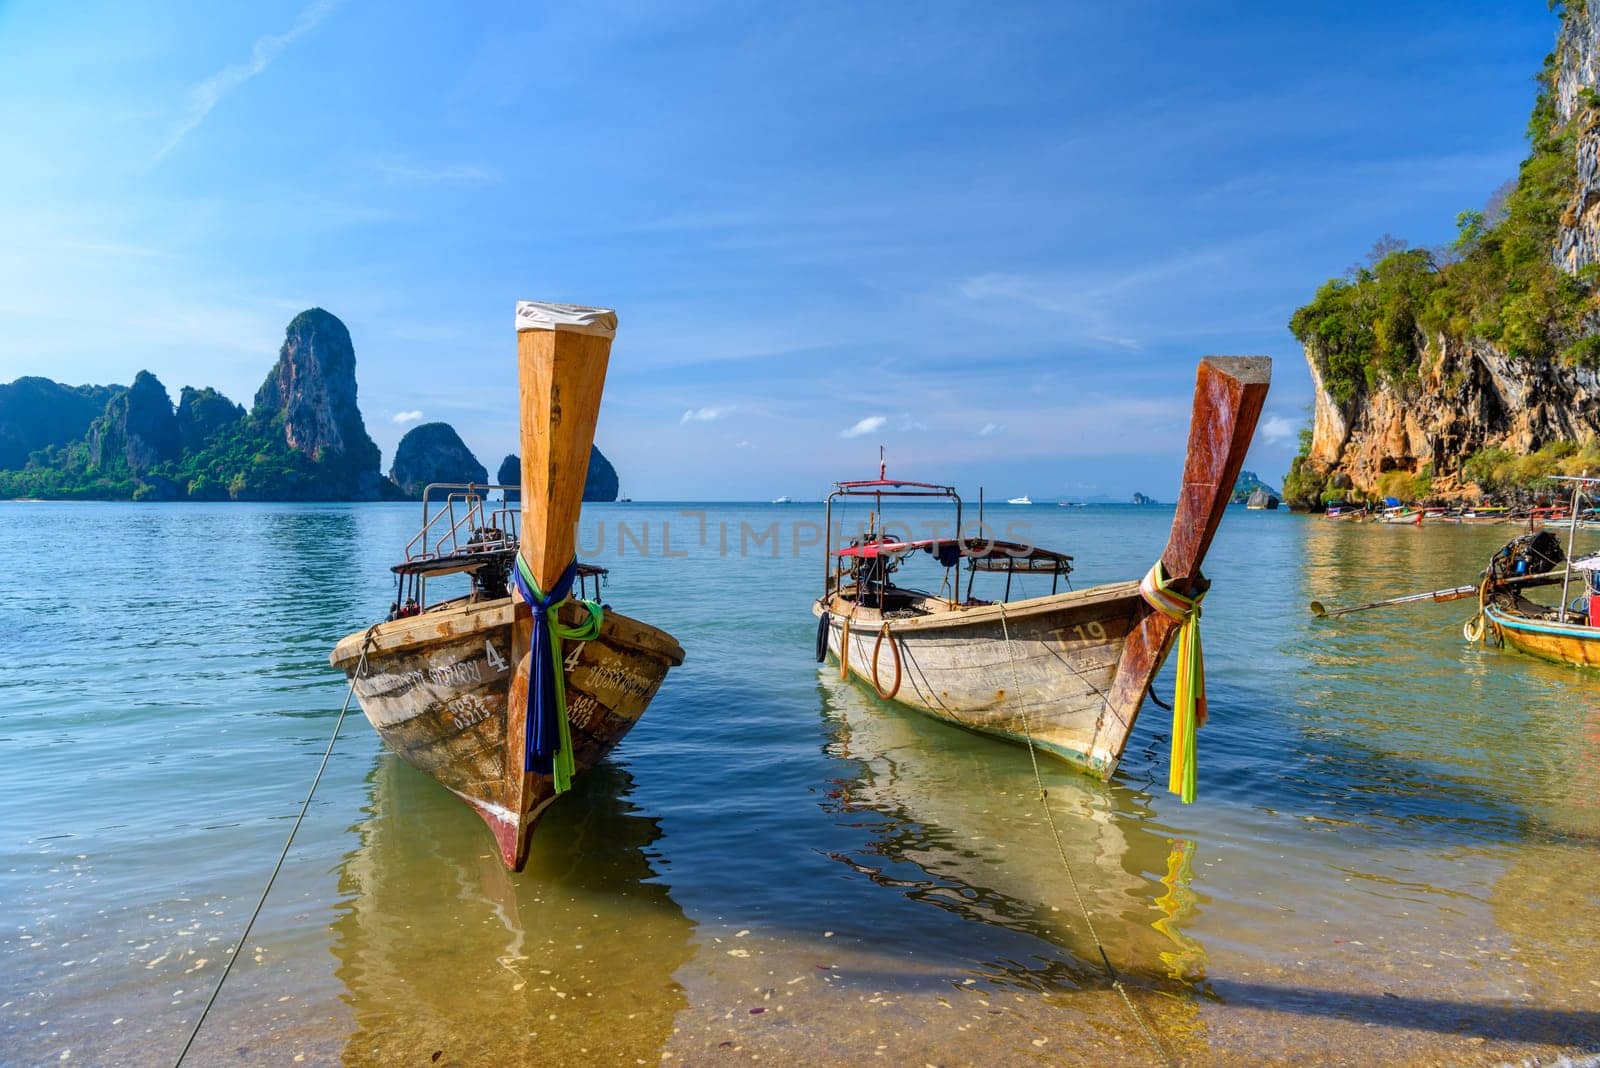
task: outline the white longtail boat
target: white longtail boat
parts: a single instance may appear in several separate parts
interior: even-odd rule
[[[1102,778],[1114,773],[1149,688],[1182,627],[1194,636],[1191,608],[1210,586],[1199,570],[1238,477],[1270,383],[1270,360],[1264,357],[1206,357],[1199,366],[1183,482],[1168,545],[1149,575],[1075,591],[1059,591],[1059,580],[1071,571],[1071,556],[1030,546],[962,537],[961,499],[952,486],[887,478],[881,464],[878,479],[838,483],[828,500],[825,582],[812,610],[818,619],[817,658],[836,657],[842,674],[870,683],[879,695],[953,724],[1033,746]],[[941,498],[954,504],[957,538],[916,541],[889,539],[877,521],[885,498]],[[1052,575],[1053,592],[1047,596],[989,602],[961,596],[959,566],[965,560],[972,570]],[[875,516],[864,537],[839,547],[833,546],[833,502],[848,498],[871,498]],[[926,552],[947,570],[939,593],[899,587],[892,576],[901,563],[917,552]],[[1185,797],[1192,797],[1193,737],[1175,741],[1175,760],[1189,765]],[[1199,701],[1196,716],[1204,718],[1203,694],[1193,694]]]
[[[590,601],[573,601],[566,592],[591,580],[597,597],[602,570],[575,563],[575,530],[616,318],[611,310],[521,301],[516,311],[523,461],[520,508],[487,509],[488,490],[518,487],[430,487],[424,491],[423,526],[395,570],[401,587],[390,619],[341,639],[329,659],[353,679],[355,696],[373,727],[392,750],[468,803],[490,826],[506,866],[521,871],[538,818],[572,779],[600,761],[633,726],[683,652],[671,635]],[[435,604],[427,604],[427,581],[455,572],[471,576],[472,593]],[[430,512],[429,490],[445,489],[445,506]],[[531,599],[551,602],[536,621]]]

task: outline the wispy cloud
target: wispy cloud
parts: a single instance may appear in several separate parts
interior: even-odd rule
[[[925,431],[929,429],[927,424],[907,413],[902,413],[897,422],[897,429],[902,432]]]
[[[713,422],[729,414],[734,409],[731,407],[702,407],[702,408],[686,410],[680,418],[680,425],[685,425],[692,422]]]
[[[1290,440],[1297,431],[1296,423],[1291,419],[1280,416],[1270,416],[1260,424],[1260,436],[1265,442],[1274,443]]]
[[[188,106],[184,117],[151,159],[151,166],[157,164],[181,143],[205,118],[226,95],[265,70],[288,45],[312,31],[342,0],[316,0],[301,11],[294,24],[286,32],[257,37],[248,61],[228,66],[193,86],[188,93]]]
[[[978,432],[978,436],[983,437],[989,437],[1001,432],[1005,429],[1004,425],[991,422],[987,422]]]
[[[391,418],[393,423],[401,425],[412,422],[420,421],[423,417],[424,413],[420,410],[410,410],[395,413]]]
[[[472,164],[420,164],[402,158],[385,156],[372,160],[372,168],[386,181],[398,184],[492,184],[503,181],[500,173],[490,168]]]
[[[878,431],[887,424],[888,420],[883,416],[871,416],[862,419],[848,428],[840,432],[839,437],[848,439],[858,437]]]

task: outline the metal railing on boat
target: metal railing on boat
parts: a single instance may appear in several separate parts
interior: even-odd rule
[[[520,486],[470,483],[430,483],[423,490],[423,525],[406,547],[405,556],[407,563],[476,553],[502,551],[518,545],[520,508],[501,501],[501,508],[488,509],[486,494],[493,491],[520,492]],[[475,535],[486,530],[499,536],[473,540]],[[435,491],[445,491],[443,502],[434,502]],[[434,503],[440,503],[438,510],[429,512]]]

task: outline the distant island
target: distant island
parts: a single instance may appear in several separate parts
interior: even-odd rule
[[[139,371],[130,386],[67,386],[42,377],[24,377],[0,386],[0,498],[184,501],[365,501],[413,499],[427,482],[487,482],[487,472],[448,424],[431,423],[413,428],[400,442],[389,475],[380,472],[380,451],[368,434],[356,401],[355,354],[347,327],[332,313],[313,307],[291,320],[277,360],[247,411],[212,388],[183,387],[175,406],[165,386],[148,370]],[[617,473],[596,447],[583,500],[615,500]],[[507,457],[500,470],[501,480],[521,481],[515,457]]]
[[[1262,491],[1265,496],[1281,499],[1282,495],[1279,490],[1263,482],[1257,474],[1251,471],[1245,470],[1240,473],[1230,498],[1230,503],[1246,503],[1258,491]]]

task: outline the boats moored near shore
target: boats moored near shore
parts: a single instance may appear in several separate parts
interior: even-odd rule
[[[1029,745],[1105,779],[1114,773],[1155,675],[1182,631],[1186,653],[1180,656],[1180,691],[1187,691],[1189,713],[1204,719],[1204,699],[1198,681],[1197,603],[1210,586],[1199,569],[1228,504],[1268,389],[1271,361],[1263,357],[1208,357],[1199,365],[1182,488],[1166,549],[1147,575],[1075,591],[1057,588],[1072,569],[1072,557],[1054,550],[967,538],[900,540],[889,537],[882,520],[884,499],[943,500],[953,508],[957,535],[962,529],[962,501],[953,486],[888,478],[881,463],[878,479],[838,483],[829,498],[824,590],[815,602],[818,659],[836,657],[842,675],[871,684],[878,695],[958,726]],[[832,513],[836,501],[869,499],[874,507],[863,536],[839,547],[832,544]],[[925,555],[944,571],[935,593],[899,585],[893,577],[903,564]],[[1016,575],[1051,575],[1051,595],[1010,601],[1010,579]],[[972,576],[980,571],[1007,575],[1006,597],[992,602],[972,597]],[[1174,761],[1188,763],[1187,797],[1192,797],[1192,719],[1174,741]],[[961,592],[960,564],[968,565],[967,592]]]
[[[520,508],[489,509],[488,491],[519,487],[431,486],[424,490],[422,526],[395,567],[398,589],[389,619],[343,638],[330,655],[331,664],[346,671],[369,722],[392,750],[468,803],[492,830],[505,865],[521,871],[537,820],[573,780],[602,759],[634,725],[684,651],[669,634],[598,604],[601,570],[575,562],[575,527],[616,318],[609,310],[521,301],[517,309],[523,467]],[[472,585],[468,594],[429,604],[428,582],[464,573]],[[596,600],[573,600],[572,589],[594,592]]]
[[[1600,667],[1600,553],[1573,558],[1583,496],[1590,487],[1600,485],[1600,478],[1555,476],[1574,485],[1571,506],[1567,511],[1569,532],[1565,551],[1555,533],[1546,528],[1514,539],[1494,555],[1481,578],[1478,615],[1464,626],[1463,635],[1470,641],[1494,642],[1542,659],[1579,666]],[[1552,588],[1560,584],[1560,600],[1555,606],[1536,601],[1527,594],[1531,586]]]

